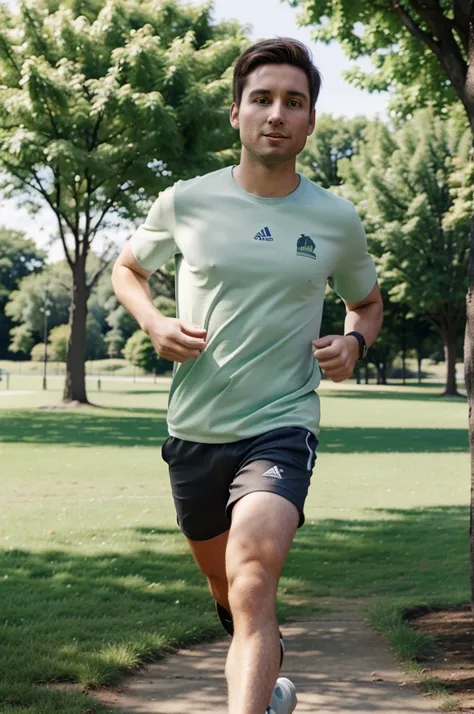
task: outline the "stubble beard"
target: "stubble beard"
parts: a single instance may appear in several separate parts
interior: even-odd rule
[[[260,165],[271,167],[280,165],[296,159],[297,154],[295,151],[279,154],[275,152],[261,150],[243,145],[245,149],[257,163],[262,164]]]

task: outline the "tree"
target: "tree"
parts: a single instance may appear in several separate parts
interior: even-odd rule
[[[16,290],[21,280],[25,277],[41,270],[45,263],[46,255],[43,251],[37,248],[33,240],[27,238],[24,233],[0,227],[0,358],[5,359],[9,357],[8,350],[8,338],[9,332],[12,327],[12,321],[5,313],[5,306],[12,292]]]
[[[444,112],[456,99],[460,102],[468,119],[474,140],[474,0],[378,0],[376,4],[371,0],[289,0],[291,5],[303,7],[305,24],[317,25],[313,36],[324,41],[339,40],[351,58],[370,55],[376,67],[376,72],[368,73],[358,70],[351,74],[355,83],[370,90],[394,89],[392,108],[405,117],[416,108],[432,104]],[[471,600],[474,611],[474,216],[471,221],[471,239],[468,277],[466,334],[464,354],[466,387],[469,403],[469,422],[471,461]]]
[[[87,321],[86,360],[92,360],[101,359],[106,356],[106,345],[104,337],[101,332],[99,324],[95,320],[89,316]],[[52,329],[49,335],[49,344],[53,359],[57,361],[66,361],[71,328],[69,324],[62,324]]]
[[[298,170],[310,179],[325,188],[336,186],[342,184],[342,178],[339,173],[339,161],[344,158],[350,158],[357,152],[359,143],[362,141],[363,133],[369,123],[365,117],[357,117],[353,119],[349,119],[342,117],[336,118],[329,114],[323,114],[317,121],[316,131],[310,136],[305,148],[298,158]]]
[[[10,330],[11,341],[10,350],[14,352],[21,352],[28,354],[34,344],[44,339],[44,309],[48,310],[49,314],[47,324],[48,330],[68,321],[71,301],[70,286],[70,272],[64,260],[46,268],[41,272],[30,275],[21,280],[17,289],[12,292],[5,307],[5,312],[17,326]]]
[[[107,250],[103,256],[103,265],[87,280],[86,263],[95,236],[121,224],[132,226],[146,211],[152,198],[173,181],[220,167],[233,159],[235,137],[223,108],[230,96],[231,64],[247,43],[243,30],[234,22],[212,24],[210,5],[196,6],[180,4],[177,0],[100,0],[88,3],[52,0],[24,0],[15,14],[0,5],[0,167],[7,176],[2,189],[8,197],[18,196],[33,211],[46,204],[56,216],[58,232],[73,279],[73,293],[64,400],[86,403],[85,368],[87,302],[92,288],[108,262]]]
[[[432,110],[425,109],[418,112],[395,133],[391,135],[387,128],[379,125],[366,132],[367,141],[352,160],[341,162],[340,170],[346,182],[341,191],[361,205],[360,210],[371,216],[367,224],[370,244],[378,260],[382,284],[388,289],[391,299],[408,307],[414,315],[429,317],[443,340],[447,370],[445,395],[457,395],[455,368],[457,337],[464,325],[469,245],[469,234],[462,221],[453,220],[452,213],[455,209],[451,177],[454,157],[462,169],[469,164],[470,133],[466,123],[454,118],[447,120],[436,117]]]

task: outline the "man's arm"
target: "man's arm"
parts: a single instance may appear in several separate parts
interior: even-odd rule
[[[128,241],[114,264],[112,276],[112,282],[116,296],[128,311],[134,316],[142,330],[149,335],[159,356],[163,357],[171,361],[183,362],[190,358],[198,357],[206,345],[205,340],[206,334],[205,330],[179,319],[165,317],[153,304],[148,279],[153,271],[147,271],[140,266],[135,257]]]
[[[319,362],[320,366],[332,381],[339,382],[351,377],[357,360],[359,356],[359,341],[353,336],[347,335],[348,332],[356,331],[362,334],[368,346],[373,344],[382,326],[383,314],[383,305],[378,283],[363,300],[356,302],[344,301],[346,306],[345,336],[337,335],[329,335],[313,341],[314,356]]]

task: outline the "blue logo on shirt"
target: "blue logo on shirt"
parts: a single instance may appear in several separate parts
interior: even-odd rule
[[[268,227],[268,225],[261,230],[254,236],[254,240],[265,241],[272,241],[274,240]]]
[[[300,238],[297,241],[297,254],[302,256],[311,258],[316,260],[315,248],[315,244],[309,235],[301,234]]]

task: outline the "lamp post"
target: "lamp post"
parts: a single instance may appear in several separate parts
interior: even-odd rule
[[[43,382],[42,386],[43,390],[47,390],[47,350],[48,328],[48,318],[51,313],[48,307],[52,304],[46,292],[42,295],[43,303],[39,310],[44,313],[44,355],[43,378]]]

